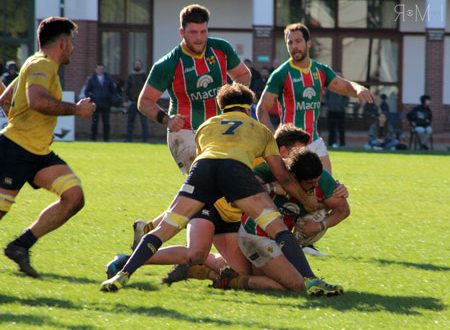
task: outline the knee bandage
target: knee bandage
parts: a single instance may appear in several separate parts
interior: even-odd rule
[[[15,197],[13,196],[1,193],[0,194],[0,211],[7,212],[9,211],[13,203],[15,203]]]
[[[76,186],[80,186],[81,188],[81,183],[80,179],[74,174],[73,173],[65,175],[64,175],[57,178],[52,184],[50,190],[56,194],[60,196],[66,191]]]
[[[173,226],[179,229],[185,228],[189,220],[187,217],[171,212],[166,212],[164,216],[163,221],[164,221]]]
[[[277,211],[272,209],[264,209],[261,213],[255,220],[256,224],[262,228],[264,231],[268,225],[275,220],[281,216],[280,212]]]

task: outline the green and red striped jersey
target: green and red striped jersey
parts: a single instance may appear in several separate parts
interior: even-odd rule
[[[302,204],[293,198],[288,198],[283,195],[270,194],[276,206],[283,216],[283,220],[289,230],[292,230],[299,216],[302,217],[308,213],[304,208]],[[331,197],[337,186],[336,182],[329,172],[324,169],[318,181],[318,186],[313,190],[319,202],[321,202]],[[244,214],[241,219],[243,227],[247,233],[260,236],[269,236],[261,227],[259,227],[253,219]],[[254,174],[266,183],[273,182],[275,178],[266,162],[262,163],[253,170]]]
[[[279,104],[281,108],[281,123],[290,123],[297,127],[302,128],[310,134],[311,138],[310,142],[319,138],[317,127],[321,106],[321,101],[324,90],[336,76],[335,72],[328,66],[314,60],[310,60],[310,65],[308,69],[302,69],[292,63],[292,59],[289,59],[273,72],[268,80],[265,90],[274,94],[278,95]]]
[[[240,59],[231,45],[226,40],[215,38],[208,38],[205,50],[203,54],[197,56],[189,52],[179,45],[153,65],[146,83],[163,93],[166,89],[170,96],[169,115],[179,114],[184,117],[185,123],[183,129],[191,129],[195,130],[207,119],[220,113],[215,99],[218,89],[227,82],[227,71],[236,67],[241,63]]]

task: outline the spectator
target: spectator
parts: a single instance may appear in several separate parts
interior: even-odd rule
[[[244,59],[244,64],[250,69],[251,75],[250,89],[256,94],[257,100],[261,94],[264,87],[261,74],[258,70],[254,68],[253,63],[250,59]]]
[[[146,117],[138,111],[137,107],[137,103],[140,92],[144,85],[147,77],[146,72],[142,70],[142,64],[141,60],[137,59],[134,64],[133,72],[129,75],[126,84],[125,91],[125,95],[127,103],[128,108],[127,115],[128,113],[127,128],[127,134],[125,142],[133,142],[133,136],[134,122],[137,114],[140,120],[142,131],[142,142],[147,142],[149,134],[148,122]]]
[[[18,75],[18,68],[15,61],[8,61],[6,65],[7,71],[2,75],[1,79],[5,86],[8,86]]]
[[[407,115],[407,119],[419,138],[419,143],[422,150],[429,150],[428,142],[432,133],[431,120],[432,122],[432,115],[430,107],[431,101],[431,97],[428,95],[423,95],[420,99],[421,104],[412,109]]]
[[[95,71],[88,80],[85,92],[86,97],[90,97],[91,99],[97,106],[92,118],[91,133],[91,140],[96,141],[97,137],[97,133],[99,116],[101,115],[103,124],[103,137],[105,142],[109,141],[110,127],[110,110],[113,100],[114,95],[116,92],[116,88],[110,76],[105,72],[105,68],[103,64],[98,64]]]
[[[335,93],[329,90],[328,89],[325,98],[325,103],[327,107],[328,111],[328,129],[329,133],[328,140],[328,145],[334,148],[338,148],[336,133],[337,131],[339,134],[339,146],[345,146],[345,124],[346,108],[349,102],[349,97],[347,96]],[[340,72],[336,71],[337,76],[342,76]]]
[[[380,97],[381,101],[379,107],[382,112],[386,114],[387,117],[390,112],[390,109],[388,104],[386,100],[387,100],[387,98],[386,94],[381,94]]]
[[[380,112],[377,117],[376,122],[371,125],[369,131],[369,146],[376,150],[394,150],[399,143],[399,142],[395,137],[395,133],[392,127],[389,123],[386,115],[384,112]]]

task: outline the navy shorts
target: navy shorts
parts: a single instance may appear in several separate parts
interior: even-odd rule
[[[38,155],[31,153],[2,135],[0,135],[0,187],[9,190],[20,190],[27,181],[35,189],[39,188],[33,182],[35,175],[42,169],[55,165],[67,164],[53,152],[46,155]]]
[[[237,233],[239,230],[240,222],[227,222],[222,219],[216,208],[213,206],[209,208],[206,207],[194,215],[191,219],[198,218],[205,219],[210,221],[214,224],[215,228],[214,235],[230,233]]]
[[[230,159],[200,159],[193,164],[186,180],[178,194],[204,203],[207,205],[213,205],[215,201],[224,196],[229,203],[264,192],[265,190],[256,178],[251,169],[243,163]]]

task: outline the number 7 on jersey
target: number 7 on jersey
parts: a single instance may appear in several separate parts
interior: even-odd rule
[[[230,127],[222,134],[225,135],[233,135],[235,130],[244,123],[241,121],[224,121],[226,120],[220,122],[222,123],[220,124],[225,125],[230,125]]]

